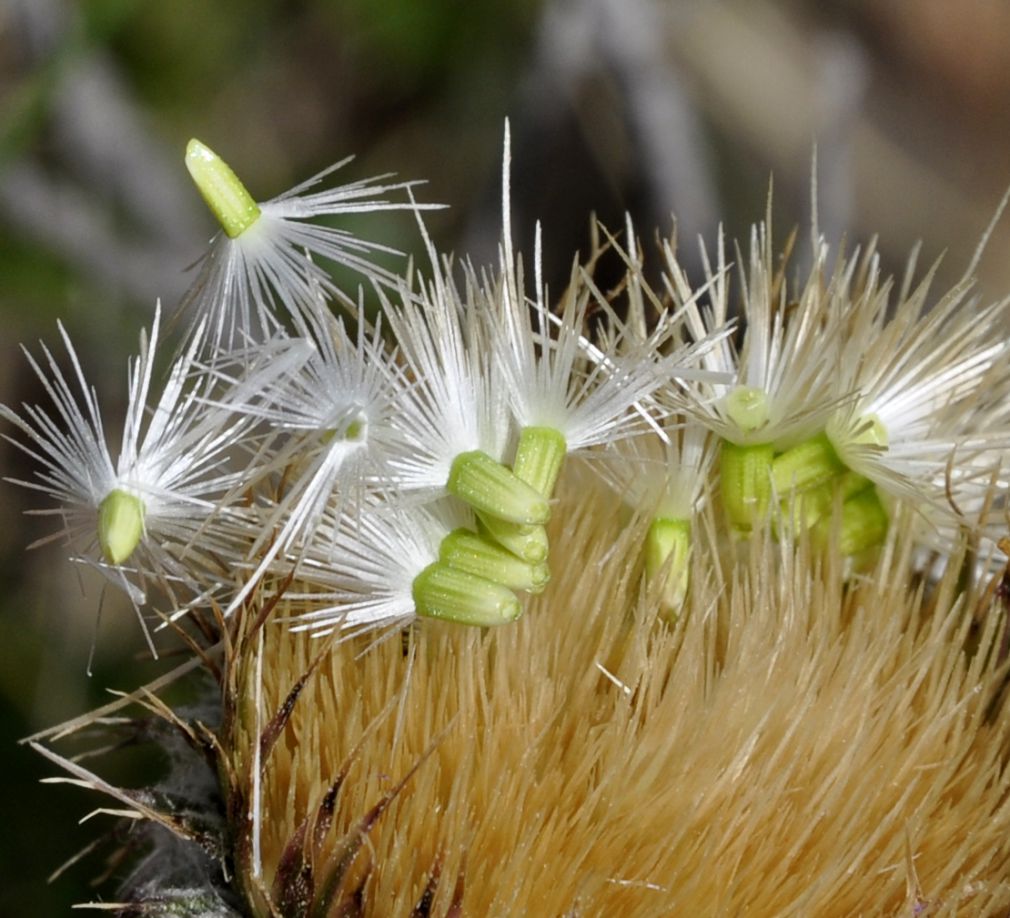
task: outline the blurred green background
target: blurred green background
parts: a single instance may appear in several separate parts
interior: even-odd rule
[[[13,405],[42,398],[18,345],[56,341],[56,319],[64,321],[111,419],[123,411],[126,361],[159,296],[169,309],[178,301],[213,226],[183,168],[184,144],[195,135],[222,154],[262,200],[353,152],[340,181],[388,172],[428,182],[418,196],[451,205],[428,218],[439,246],[491,262],[500,222],[500,162],[504,118],[512,119],[516,240],[529,251],[534,220],[544,221],[547,280],[558,290],[576,250],[586,250],[591,212],[616,229],[629,210],[648,247],[656,226],[668,233],[672,214],[689,252],[698,233],[712,240],[720,222],[736,237],[764,213],[769,176],[773,175],[777,236],[809,226],[811,154],[817,144],[820,225],[831,241],[851,246],[877,233],[886,265],[899,272],[912,245],[922,239],[925,263],[945,253],[940,283],[957,278],[1010,179],[1010,7],[981,0],[814,3],[761,0],[344,0],[172,0],[0,0],[0,401]],[[92,677],[86,671],[100,589],[80,578],[55,544],[26,553],[25,546],[50,531],[45,520],[22,514],[37,504],[26,490],[2,482],[0,540],[0,813],[0,916],[67,915],[71,903],[114,893],[88,884],[104,868],[101,858],[86,859],[48,886],[45,877],[95,835],[100,820],[78,827],[77,819],[102,802],[74,788],[39,786],[55,770],[16,740],[108,700],[107,689],[132,689],[159,667],[140,661],[144,642],[131,610],[107,596]],[[363,235],[418,253],[417,231],[404,215],[379,213],[347,224]],[[1010,292],[1010,223],[1003,221],[980,268],[988,296]],[[32,468],[6,443],[0,445],[2,474],[26,479]],[[130,783],[128,764],[109,776]]]

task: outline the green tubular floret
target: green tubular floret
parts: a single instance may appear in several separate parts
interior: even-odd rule
[[[868,549],[877,547],[883,543],[887,533],[889,521],[887,512],[875,487],[867,487],[846,501],[842,505],[838,534],[838,549],[844,556],[853,556]],[[828,544],[831,536],[832,517],[824,516],[813,530],[818,540],[823,545]]]
[[[751,432],[760,428],[766,424],[769,419],[769,407],[766,393],[762,389],[745,386],[735,386],[726,397],[725,402],[726,414],[742,432]]]
[[[838,475],[845,471],[845,466],[839,458],[831,442],[825,433],[821,433],[776,456],[772,464],[772,482],[778,496],[782,498],[791,491],[802,491],[825,484]]]
[[[480,512],[499,519],[525,525],[541,525],[547,522],[550,510],[547,499],[528,484],[522,481],[509,469],[480,450],[459,454],[453,461],[446,489]]]
[[[515,594],[506,587],[439,561],[428,566],[413,580],[412,591],[416,613],[420,616],[476,626],[493,626],[515,621],[522,613],[522,606]]]
[[[686,597],[689,581],[689,566],[691,534],[691,520],[657,517],[651,524],[646,536],[645,564],[647,576],[651,581],[660,576],[665,576],[661,599],[664,609],[669,616],[676,616]]]
[[[527,426],[522,429],[516,451],[513,467],[513,472],[519,479],[528,484],[539,493],[548,498],[552,497],[567,451],[567,444],[565,438],[558,430],[549,427]]]
[[[846,470],[834,478],[815,487],[809,488],[801,493],[791,495],[782,501],[783,519],[791,518],[792,524],[797,531],[808,529],[832,511],[836,493],[843,503],[872,485],[870,480],[856,472]]]
[[[657,575],[664,567],[672,556],[683,558],[690,544],[691,525],[689,520],[658,517],[652,521],[646,537],[646,572],[651,577]]]
[[[237,238],[258,220],[261,213],[260,208],[233,171],[216,153],[196,139],[192,139],[187,146],[185,162],[188,170],[201,195],[229,238]]]
[[[121,489],[114,489],[100,502],[98,510],[98,530],[99,544],[104,558],[111,564],[122,564],[130,557],[139,544],[144,532],[145,505],[140,498]]]
[[[734,526],[743,531],[749,531],[766,520],[772,492],[771,477],[774,448],[771,444],[748,445],[742,446],[723,440],[720,455],[720,487],[723,503]]]
[[[477,515],[482,533],[528,564],[539,564],[545,562],[549,551],[549,543],[545,527],[541,525],[526,525],[507,522],[478,511]]]
[[[448,565],[510,588],[535,593],[542,591],[549,581],[549,573],[546,564],[531,564],[522,560],[505,548],[470,530],[458,528],[445,537],[440,546],[439,559]]]

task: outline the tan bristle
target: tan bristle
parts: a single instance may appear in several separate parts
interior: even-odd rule
[[[608,496],[580,480],[562,494],[564,529],[552,532],[552,582],[516,625],[485,631],[427,622],[377,643],[375,636],[334,643],[292,632],[280,614],[265,627],[261,716],[254,712],[256,654],[244,654],[245,686],[230,755],[247,768],[260,732],[319,653],[327,654],[308,679],[263,767],[260,888],[275,891],[282,853],[305,819],[312,821],[331,783],[347,768],[325,844],[310,857],[315,884],[347,849],[347,835],[407,775],[407,782],[371,824],[334,901],[351,900],[367,915],[495,915],[834,915],[993,914],[1010,906],[1010,778],[1005,769],[1010,712],[992,705],[1003,676],[993,663],[1003,624],[995,614],[986,617],[966,654],[973,612],[956,596],[955,572],[923,598],[899,532],[875,569],[848,583],[839,566],[757,536],[747,547],[713,543],[712,529],[699,528],[689,605],[675,626],[663,624],[640,582],[643,526],[623,526]]]

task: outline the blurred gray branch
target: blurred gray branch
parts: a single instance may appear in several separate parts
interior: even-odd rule
[[[187,281],[181,269],[198,255],[200,238],[207,231],[182,165],[181,151],[170,151],[159,138],[101,47],[71,47],[80,11],[63,0],[9,0],[1,22],[11,33],[8,40],[23,53],[21,78],[27,79],[62,53],[66,58],[48,97],[43,99],[46,163],[34,144],[26,144],[0,172],[0,217],[16,232],[29,236],[111,293],[150,307],[159,295],[171,304],[179,299]]]

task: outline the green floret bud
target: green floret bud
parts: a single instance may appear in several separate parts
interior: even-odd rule
[[[132,554],[137,547],[144,533],[145,506],[140,498],[123,490],[114,489],[100,502],[98,510],[98,531],[99,543],[103,556],[109,563],[117,565],[124,563]]]
[[[661,600],[665,613],[674,618],[682,606],[689,584],[689,567],[691,524],[689,520],[658,517],[652,521],[646,537],[645,564],[647,577],[652,581],[664,575]]]
[[[845,466],[839,458],[826,434],[822,433],[787,450],[775,458],[772,464],[772,481],[777,494],[781,498],[791,491],[803,491],[826,483],[836,476],[845,471]]]
[[[564,436],[556,429],[547,427],[527,426],[521,431],[513,465],[513,474],[549,499],[552,495],[567,452],[567,444]]]
[[[545,527],[541,525],[527,525],[511,523],[479,512],[477,514],[482,534],[496,542],[525,562],[532,564],[539,564],[545,562],[548,555],[549,545]]]
[[[838,540],[838,548],[844,556],[853,556],[882,544],[886,536],[889,522],[887,513],[875,487],[868,487],[844,502],[839,523]],[[815,528],[814,532],[820,542],[826,546],[830,542],[832,521],[831,517],[824,517]]]
[[[447,485],[447,490],[484,514],[515,523],[531,525],[543,525],[549,518],[550,511],[547,499],[528,484],[522,481],[508,468],[481,451],[472,451],[458,455],[452,464]]]
[[[745,386],[736,386],[727,396],[725,402],[725,408],[727,416],[744,432],[751,432],[760,428],[766,424],[769,419],[769,409],[766,393],[762,389]]]
[[[260,208],[230,167],[215,153],[195,138],[187,144],[186,166],[202,197],[228,236],[233,239],[238,237],[257,221],[261,213]]]
[[[448,565],[510,588],[535,593],[542,592],[550,579],[547,564],[530,564],[516,557],[512,552],[480,535],[464,528],[453,530],[440,544],[439,560]]]
[[[722,500],[733,525],[742,531],[748,532],[766,519],[772,493],[771,478],[774,448],[771,444],[742,446],[723,440],[720,457],[720,485]]]
[[[468,625],[493,626],[515,621],[522,613],[522,606],[514,593],[504,586],[450,566],[442,561],[429,565],[413,580],[412,591],[417,615]]]
[[[840,499],[843,503],[872,485],[870,480],[855,471],[847,470],[831,480],[782,501],[782,520],[788,519],[790,509],[794,530],[799,531],[808,529],[831,512],[836,493],[840,495]]]

